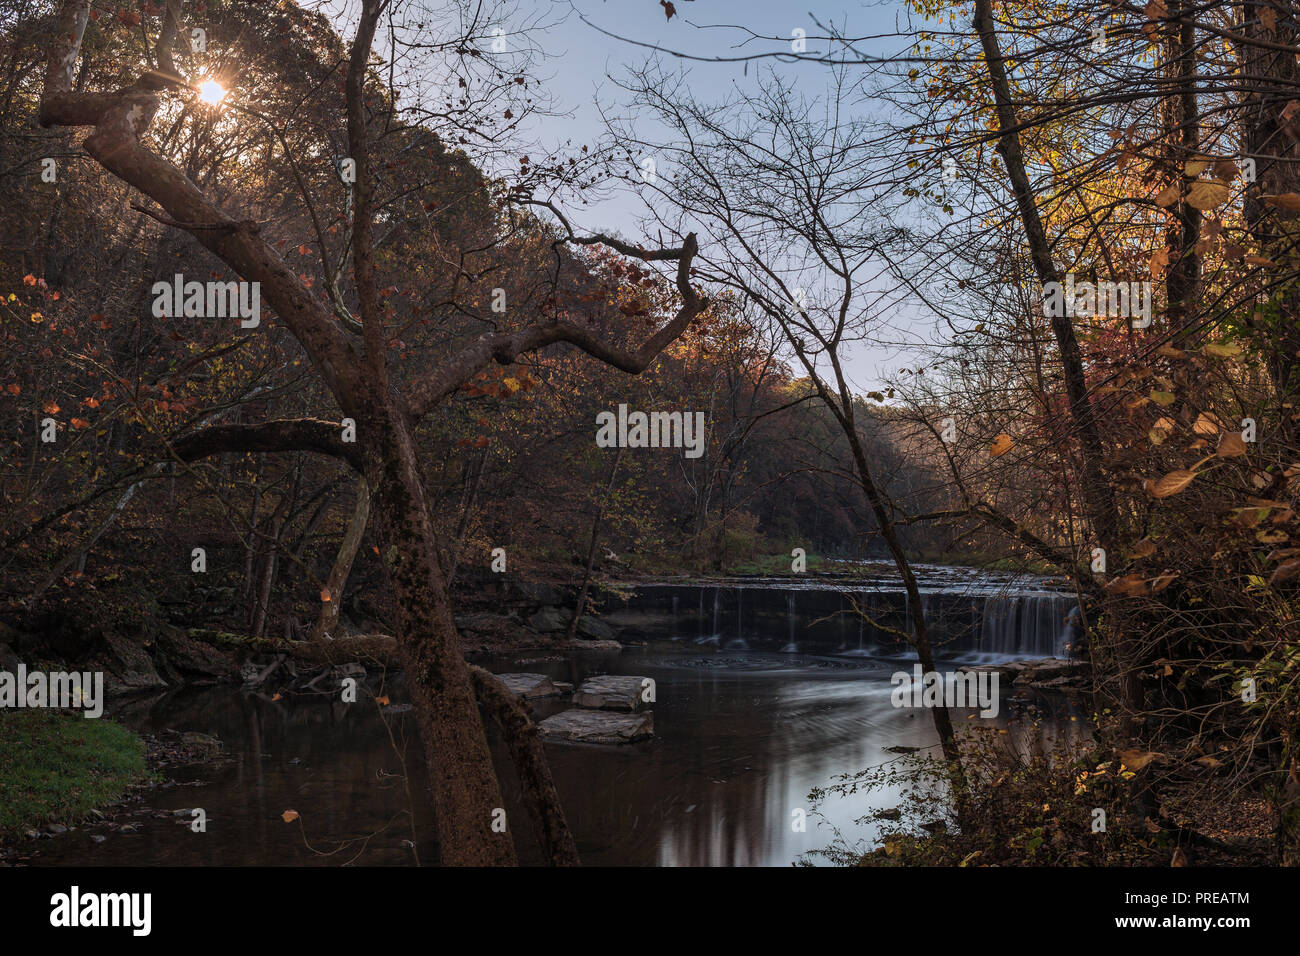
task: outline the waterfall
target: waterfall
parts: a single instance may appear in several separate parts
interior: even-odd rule
[[[743,624],[742,601],[743,589],[739,588],[734,589],[736,601],[736,637],[725,645],[727,648],[748,650],[749,646],[743,637]]]
[[[795,639],[797,619],[796,610],[795,594],[792,590],[786,596],[788,631],[788,641],[782,649],[782,653],[799,653],[799,649]]]

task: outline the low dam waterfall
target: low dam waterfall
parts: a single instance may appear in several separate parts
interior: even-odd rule
[[[730,649],[887,658],[910,655],[910,648],[895,632],[911,633],[912,622],[903,588],[896,582],[842,582],[818,580],[793,584],[783,579],[747,579],[714,583],[649,583],[637,586],[632,598],[605,608],[605,620],[630,638],[684,641]],[[1069,657],[1077,637],[1077,600],[1073,594],[1051,589],[1041,578],[1016,581],[954,580],[950,579],[922,586],[922,605],[937,658],[985,659]]]

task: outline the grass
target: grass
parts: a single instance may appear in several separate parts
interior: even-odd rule
[[[0,710],[0,835],[49,823],[73,824],[85,818],[94,809],[118,799],[130,784],[147,778],[144,744],[136,734],[106,719],[44,709]]]

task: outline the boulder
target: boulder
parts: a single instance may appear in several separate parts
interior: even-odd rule
[[[1021,670],[1014,680],[1015,685],[1038,685],[1051,681],[1058,686],[1066,681],[1060,679],[1083,679],[1088,675],[1089,667],[1088,662],[1050,659],[1023,662]]]
[[[534,630],[545,633],[567,630],[569,616],[558,607],[549,606],[542,608],[528,618],[528,625]]]
[[[527,603],[540,606],[553,606],[565,603],[566,597],[561,591],[552,585],[541,582],[519,582],[515,588],[517,594]]]
[[[558,696],[563,692],[546,676],[541,674],[523,673],[509,673],[496,675],[515,696],[525,700]]]
[[[650,686],[646,682],[650,679],[637,676],[623,676],[606,675],[590,678],[583,682],[573,696],[573,703],[578,707],[587,709],[636,711],[641,707],[643,688]]]
[[[578,742],[606,744],[620,744],[653,737],[653,713],[649,711],[629,714],[617,714],[588,710],[569,710],[548,718],[538,725],[542,734],[550,738]]]
[[[169,678],[183,680],[188,679],[196,683],[212,683],[235,679],[239,674],[231,655],[211,644],[196,640],[180,628],[166,628],[155,641],[156,657],[159,665]]]
[[[616,634],[613,628],[601,620],[585,614],[579,621],[577,629],[578,634],[589,639],[606,641],[614,639]]]
[[[151,659],[142,646],[128,638],[107,632],[102,639],[103,649],[79,670],[103,671],[105,691],[110,694],[128,693],[133,691],[168,686],[166,681],[158,674]]]

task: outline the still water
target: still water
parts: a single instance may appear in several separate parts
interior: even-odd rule
[[[617,747],[548,742],[547,749],[560,794],[584,864],[645,866],[786,866],[833,841],[832,825],[853,838],[871,842],[877,825],[853,822],[873,810],[897,805],[897,794],[875,792],[829,802],[802,834],[792,828],[792,811],[808,808],[808,790],[833,783],[835,777],[896,759],[885,747],[932,747],[936,740],[928,711],[893,708],[889,674],[911,666],[871,659],[726,650],[678,643],[567,657],[526,654],[486,661],[495,672],[530,671],[574,682],[603,673],[644,675],[656,681],[655,740]],[[414,719],[409,710],[381,717],[373,701],[348,705],[324,696],[268,696],[215,687],[122,704],[109,714],[144,732],[195,731],[220,737],[228,755],[223,762],[167,772],[179,785],[153,790],[114,823],[135,823],[139,832],[121,833],[110,825],[88,826],[40,843],[34,865],[409,865],[436,860],[436,839],[425,790],[425,770]],[[1036,695],[1037,719],[1023,717],[1004,686],[1002,711],[994,721],[1014,747],[1041,750],[1083,738],[1083,717],[1065,697]],[[503,746],[493,740],[508,813],[523,863],[540,863]],[[207,833],[192,833],[189,814],[163,817],[161,812],[198,807],[206,811]],[[407,700],[400,677],[383,686],[394,706]],[[564,701],[536,701],[540,718],[569,706]],[[280,818],[290,808],[301,816],[290,824]]]

